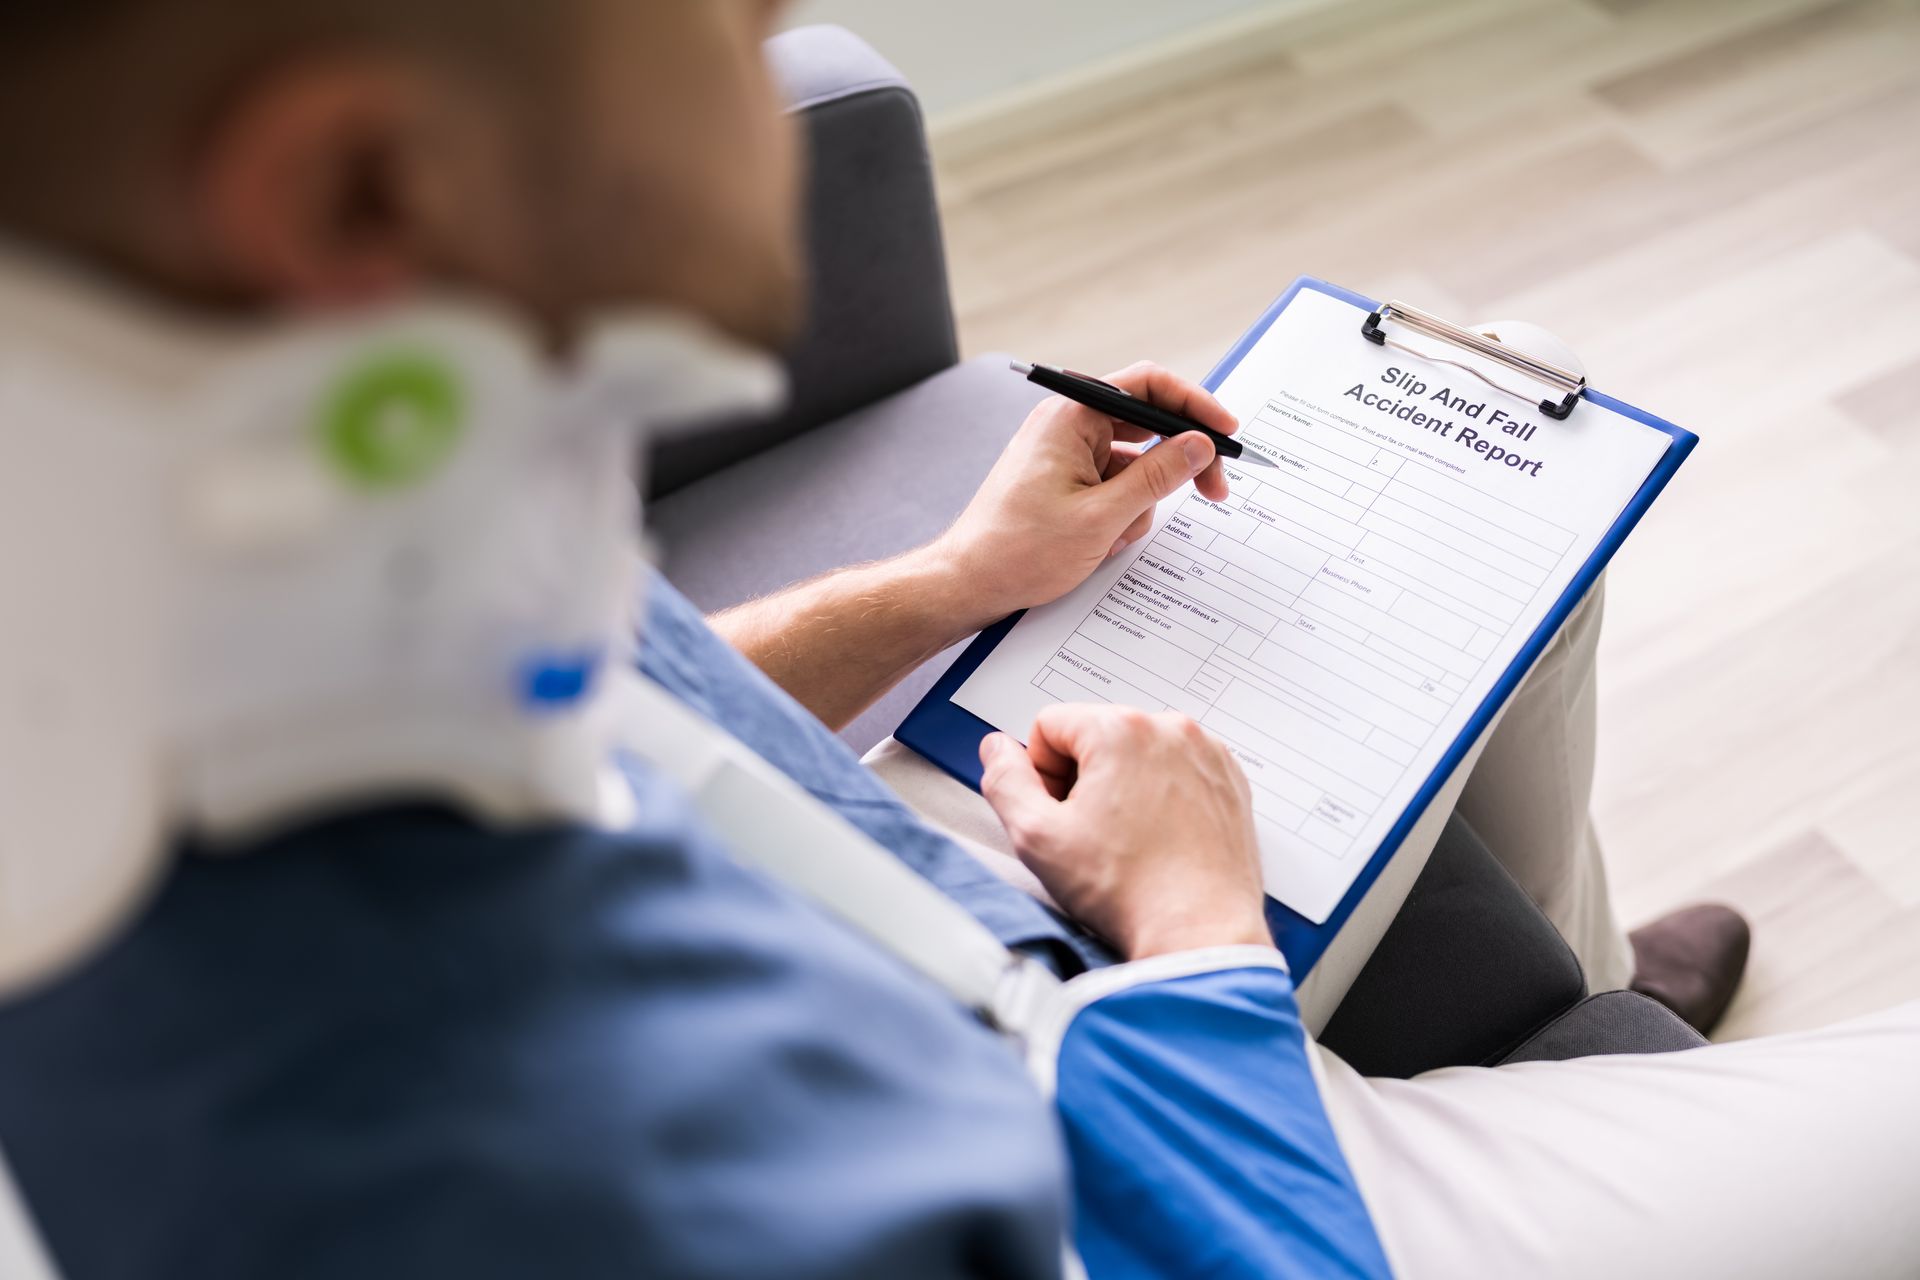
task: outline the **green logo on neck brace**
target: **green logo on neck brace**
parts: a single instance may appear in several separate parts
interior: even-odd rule
[[[328,399],[321,417],[321,436],[325,454],[341,474],[364,489],[398,489],[422,483],[452,455],[465,424],[465,405],[456,374],[435,356],[419,353],[395,353],[379,357],[349,374]]]

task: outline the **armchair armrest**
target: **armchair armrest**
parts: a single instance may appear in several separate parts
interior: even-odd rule
[[[788,359],[793,397],[780,417],[662,443],[653,458],[648,486],[653,496],[665,495],[747,453],[758,452],[904,389],[956,363],[958,353],[932,168],[919,104],[899,72],[856,36],[838,27],[814,26],[783,33],[767,44],[767,55],[805,134],[810,160],[805,205],[809,303],[802,335]]]

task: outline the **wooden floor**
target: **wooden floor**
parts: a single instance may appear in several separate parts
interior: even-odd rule
[[[1629,921],[1705,896],[1741,905],[1757,925],[1751,978],[1723,1033],[1735,1037],[1802,1027],[1920,996],[1920,5],[1882,0],[1346,0],[1289,20],[1281,40],[1252,42],[1241,64],[1112,107],[1045,138],[939,160],[964,344],[1111,368],[1146,355],[1199,376],[1287,280],[1304,271],[1465,320],[1531,318],[1557,331],[1582,353],[1595,384],[1697,430],[1704,444],[1619,559],[1611,577],[1602,660],[1598,820]]]

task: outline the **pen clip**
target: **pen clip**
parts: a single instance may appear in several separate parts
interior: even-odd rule
[[[1130,399],[1139,399],[1131,393],[1103,379],[1074,369],[1060,368],[1056,372],[1081,381],[1090,385],[1099,387]]]

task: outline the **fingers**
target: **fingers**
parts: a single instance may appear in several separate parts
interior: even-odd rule
[[[1154,513],[1151,509],[1141,513],[1116,540],[1109,554],[1117,555],[1146,536],[1151,531]]]
[[[1201,424],[1224,434],[1234,434],[1238,429],[1238,422],[1214,396],[1199,385],[1150,362],[1139,362],[1105,379],[1131,394],[1145,399],[1158,406],[1186,416]]]
[[[1199,432],[1190,432],[1145,451],[1123,466],[1120,472],[1091,491],[1095,499],[1108,509],[1108,518],[1122,528],[1131,525],[1137,518],[1216,462],[1213,444]]]
[[[1066,801],[1078,776],[1078,762],[1074,755],[1052,739],[1043,727],[1036,724],[1027,752],[1028,756],[1049,792],[1057,800]]]
[[[1213,502],[1225,502],[1230,495],[1222,461],[1216,458],[1214,462],[1199,474],[1194,480],[1195,488],[1204,496]]]
[[[1117,555],[1128,546],[1145,537],[1152,527],[1153,511],[1149,509],[1142,511],[1115,540],[1108,554]],[[1142,448],[1125,444],[1116,444],[1112,450],[1103,473],[1103,479],[1110,480],[1139,458],[1146,450]]]
[[[1059,802],[1026,750],[1014,739],[1005,733],[996,733],[984,738],[979,749],[984,769],[980,792],[996,813],[1019,849],[1028,847],[1049,821]]]
[[[1117,443],[1110,449],[1108,458],[1102,473],[1102,479],[1111,479],[1146,452],[1149,447],[1123,443]]]
[[[1151,719],[1148,713],[1129,706],[1092,703],[1064,703],[1046,706],[1035,716],[1030,751],[1052,774],[1064,769],[1075,771],[1100,754],[1103,745],[1137,731]]]
[[[1187,716],[1105,703],[1049,705],[1036,716],[1028,749],[999,734],[982,743],[983,793],[1005,824],[1016,852],[1063,908],[1132,959],[1227,944],[1272,945],[1264,915],[1259,850],[1244,774],[1226,746]],[[1072,769],[1070,785],[1050,775]]]
[[[1147,437],[1151,443],[1143,446],[1116,442],[1109,451],[1109,458],[1103,473],[1103,478],[1110,479],[1159,442],[1160,438],[1136,428],[1128,428],[1138,434]],[[1223,502],[1231,495],[1224,470],[1224,460],[1216,458],[1215,462],[1194,479],[1195,488],[1212,501]],[[1120,428],[1116,427],[1116,441],[1130,440],[1135,437],[1119,435]]]

